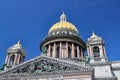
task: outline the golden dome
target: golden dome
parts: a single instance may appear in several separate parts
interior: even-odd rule
[[[17,48],[16,47],[21,49],[22,47],[21,43],[20,45],[20,39],[17,43],[17,44],[14,45],[13,48]]]
[[[66,21],[66,15],[63,13],[60,17],[60,21],[55,24],[50,28],[49,33],[57,29],[69,29],[78,33],[78,31],[75,26],[71,23]]]

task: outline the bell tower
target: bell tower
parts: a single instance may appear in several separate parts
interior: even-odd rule
[[[7,54],[6,58],[5,63],[6,64],[5,69],[11,68],[11,67],[21,63],[24,62],[25,54],[25,52],[22,47],[20,43],[20,41],[18,41],[18,43],[11,47],[7,49]]]
[[[89,39],[88,37],[87,47],[88,55],[90,63],[95,63],[98,62],[96,63],[101,62],[107,62],[108,61],[106,55],[105,47],[104,40],[100,37],[98,36],[93,32],[91,37]]]

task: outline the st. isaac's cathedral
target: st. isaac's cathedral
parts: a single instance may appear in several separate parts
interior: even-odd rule
[[[67,21],[67,16],[63,13],[60,17],[60,21],[53,25],[48,32],[48,34],[46,38],[41,42],[40,47],[41,52],[42,52],[40,56],[34,58],[27,61],[24,61],[26,54],[20,43],[20,41],[18,41],[18,43],[12,46],[7,49],[7,53],[6,57],[5,62],[1,68],[0,73],[0,80],[120,80],[120,61],[115,61],[109,62],[108,59],[105,49],[105,44],[104,40],[93,32],[91,36],[89,37],[87,42],[84,42],[80,36],[79,37],[79,33],[75,26],[71,23]],[[84,54],[87,49],[87,56]]]

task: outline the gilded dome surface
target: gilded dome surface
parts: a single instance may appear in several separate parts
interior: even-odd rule
[[[63,13],[60,17],[60,21],[55,24],[50,28],[49,33],[57,29],[68,29],[72,31],[76,31],[74,32],[78,33],[78,31],[75,26],[71,23],[67,21],[66,20],[66,15]]]

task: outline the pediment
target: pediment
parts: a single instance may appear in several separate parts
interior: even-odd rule
[[[39,56],[35,58],[25,62],[9,69],[4,71],[0,73],[0,75],[4,75],[9,74],[7,75],[12,74],[50,74],[54,73],[52,74],[57,74],[71,72],[88,72],[92,71],[92,69],[88,67],[84,66],[81,66],[81,65],[77,63],[73,63],[68,61],[63,60],[50,57],[44,56]]]

